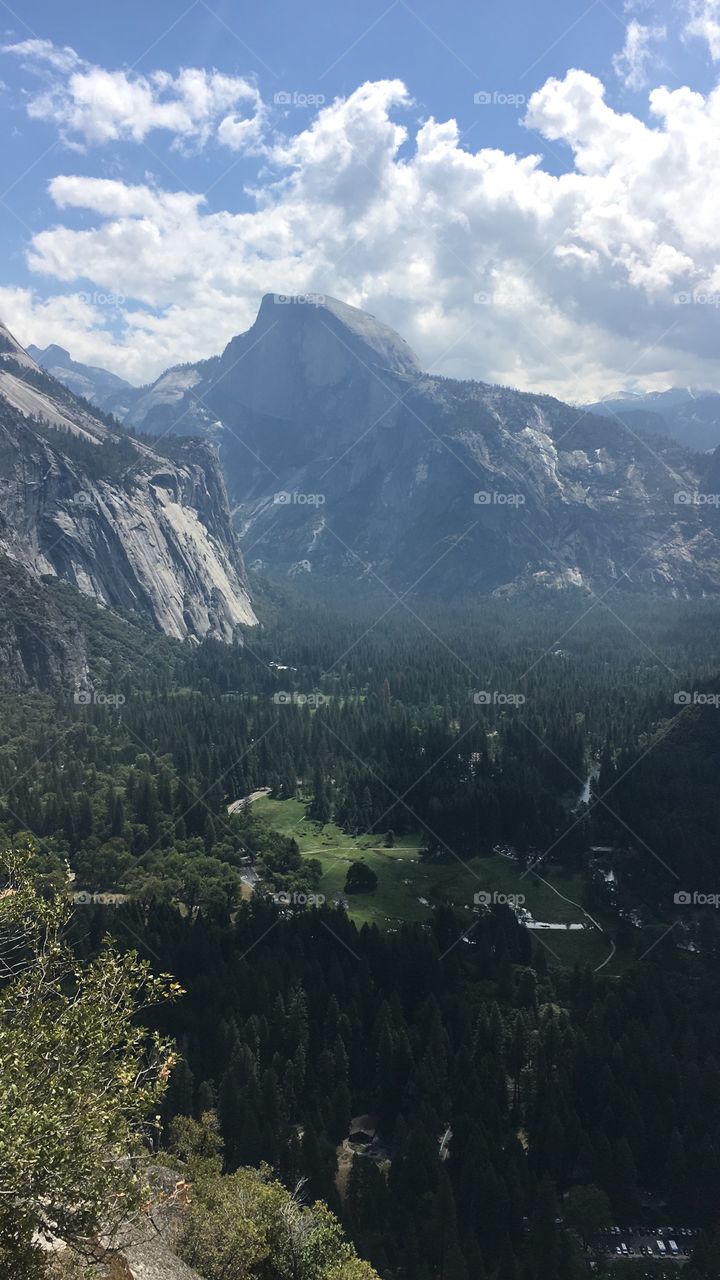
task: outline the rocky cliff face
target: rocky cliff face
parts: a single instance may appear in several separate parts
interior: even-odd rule
[[[98,1280],[204,1280],[197,1271],[185,1264],[174,1252],[173,1243],[177,1215],[170,1209],[156,1204],[148,1216],[142,1216],[123,1226],[112,1236],[101,1239],[90,1273]],[[45,1244],[51,1280],[84,1280],[90,1274],[81,1260],[73,1260],[61,1242],[54,1240]]]
[[[221,441],[221,455],[241,539],[257,560],[289,570],[376,576],[391,586],[450,594],[514,591],[528,584],[652,590],[681,595],[720,591],[720,531],[717,506],[694,498],[706,485],[707,461],[669,442],[651,443],[613,417],[601,417],[555,400],[479,383],[450,381],[423,374],[407,343],[373,318],[330,299],[288,299],[268,294],[251,329],[233,340],[219,359],[169,372],[137,402],[131,420],[142,430],[186,430]]]
[[[0,552],[40,583],[44,576],[60,579],[106,606],[150,618],[158,629],[177,639],[212,637],[230,641],[237,626],[255,623],[217,458],[212,447],[200,441],[174,449],[172,458],[107,428],[34,363],[5,330],[0,330]]]

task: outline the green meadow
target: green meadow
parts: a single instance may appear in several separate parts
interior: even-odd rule
[[[332,823],[322,826],[305,818],[306,803],[300,800],[275,800],[265,796],[253,802],[253,813],[274,829],[296,840],[303,856],[318,860],[323,870],[319,890],[329,902],[345,897],[350,915],[358,924],[373,923],[383,930],[395,929],[403,922],[424,922],[430,919],[434,906],[445,902],[471,921],[475,893],[524,894],[526,908],[535,920],[563,924],[587,922],[580,907],[564,899],[579,903],[582,890],[582,878],[551,873],[551,880],[546,883],[532,873],[522,874],[510,859],[496,855],[429,864],[420,860],[422,845],[420,834],[397,836],[394,848],[385,848],[383,836],[371,835],[351,836]],[[534,935],[547,949],[549,962],[599,964],[608,954],[608,942],[597,930],[587,929],[580,931],[534,930]],[[376,891],[345,896],[344,887],[349,864],[359,860],[365,861],[379,877]]]

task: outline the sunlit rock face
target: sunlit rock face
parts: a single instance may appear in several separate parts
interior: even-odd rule
[[[214,449],[202,440],[174,446],[171,459],[144,443],[115,433],[37,366],[4,328],[0,332],[0,552],[35,577],[41,590],[43,575],[63,580],[107,607],[137,612],[170,637],[231,640],[238,626],[255,624],[238,543],[232,527],[223,479]]]

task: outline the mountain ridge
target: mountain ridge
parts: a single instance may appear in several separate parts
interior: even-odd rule
[[[56,344],[51,344],[42,350],[31,343],[27,348],[27,354],[44,370],[78,396],[121,419],[125,417],[140,389],[121,377],[101,367],[88,365],[75,361],[66,349]]]
[[[583,407],[600,415],[618,416],[634,429],[668,437],[687,447],[700,452],[708,452],[720,446],[720,393],[710,389],[671,387],[665,390],[639,393],[628,392],[605,396],[602,400]]]
[[[658,591],[682,596],[720,591],[720,534],[716,507],[697,498],[705,491],[708,464],[670,440],[650,443],[614,416],[587,413],[548,396],[424,373],[407,344],[379,321],[320,294],[296,298],[268,293],[250,330],[232,339],[220,356],[161,376],[132,413],[132,426],[141,431],[192,433],[217,440],[242,545],[253,547],[254,562],[285,571],[376,576],[393,590],[418,588],[442,595],[518,591],[531,584]]]

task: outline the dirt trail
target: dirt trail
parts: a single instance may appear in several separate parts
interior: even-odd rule
[[[240,810],[244,804],[251,803],[257,799],[270,794],[271,787],[265,787],[256,790],[246,796],[236,800],[227,806],[227,811],[230,815]]]

